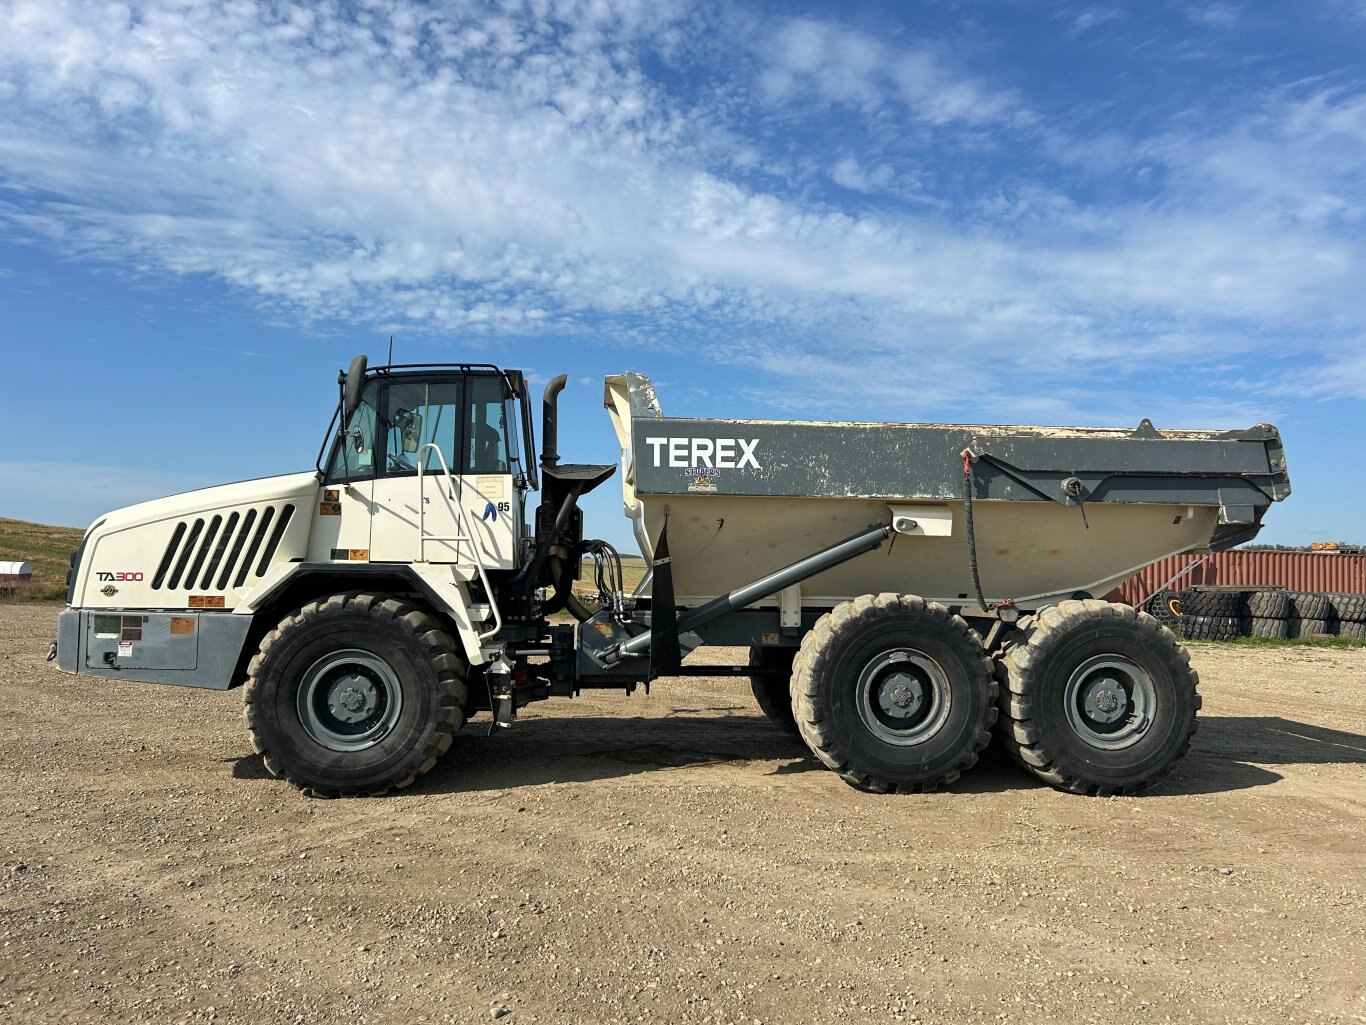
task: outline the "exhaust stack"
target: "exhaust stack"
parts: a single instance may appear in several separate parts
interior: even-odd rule
[[[543,418],[541,466],[546,467],[553,467],[559,462],[558,445],[558,428],[557,405],[559,394],[567,384],[567,375],[561,374],[552,379],[545,388],[543,400]]]

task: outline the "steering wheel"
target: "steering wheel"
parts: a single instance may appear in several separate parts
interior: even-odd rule
[[[416,467],[400,454],[390,451],[387,455],[387,462],[389,470],[412,470]]]

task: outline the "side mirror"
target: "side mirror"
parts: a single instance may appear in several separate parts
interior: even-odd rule
[[[347,413],[356,409],[359,405],[367,367],[367,358],[364,354],[354,357],[345,375],[343,397]]]
[[[398,410],[393,419],[394,426],[398,427],[400,431],[402,450],[407,453],[413,453],[418,451],[422,428],[422,417],[420,413],[410,410]]]

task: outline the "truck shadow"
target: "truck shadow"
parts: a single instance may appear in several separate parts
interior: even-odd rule
[[[1265,785],[1279,781],[1284,776],[1268,766],[1311,765],[1366,765],[1366,736],[1271,716],[1203,716],[1189,756],[1171,777],[1152,791],[1155,796],[1214,793]]]
[[[799,739],[784,733],[758,714],[733,714],[729,708],[713,709],[682,709],[666,717],[591,716],[519,719],[511,728],[489,736],[486,714],[464,727],[451,749],[424,780],[420,788],[427,793],[468,792],[562,782],[580,782],[630,776],[661,769],[695,769],[751,762],[780,761],[782,774],[821,770]]]
[[[570,782],[630,777],[644,772],[752,764],[758,779],[825,771],[800,741],[748,710],[730,708],[684,709],[665,717],[589,716],[521,719],[511,728],[489,737],[487,715],[467,725],[432,771],[408,794],[470,793]],[[1203,717],[1190,754],[1171,776],[1148,793],[1153,797],[1219,793],[1270,785],[1284,778],[1266,765],[1319,764],[1366,764],[1366,737],[1276,717]],[[982,753],[977,764],[948,789],[966,794],[1047,787],[1015,764],[995,742]],[[234,759],[233,777],[259,780],[268,777],[258,755]],[[843,784],[830,774],[831,789],[842,789]]]

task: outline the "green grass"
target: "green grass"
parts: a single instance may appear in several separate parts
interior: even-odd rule
[[[33,568],[33,581],[16,589],[0,600],[61,600],[64,596],[70,558],[79,544],[84,532],[78,528],[56,527],[0,517],[0,561],[28,562]]]
[[[639,556],[622,555],[622,572],[624,579],[624,590],[628,597],[643,578],[646,571],[645,561]],[[585,558],[582,563],[581,578],[573,584],[575,594],[581,596],[596,596],[597,590],[594,580],[594,567],[592,558]]]
[[[1366,648],[1366,641],[1343,637],[1293,638],[1262,638],[1246,636],[1240,636],[1234,643],[1251,646],[1343,648]]]
[[[1244,646],[1289,648],[1300,647],[1351,649],[1366,648],[1366,641],[1336,636],[1308,638],[1262,638],[1247,636],[1241,636],[1232,641],[1202,640],[1184,639],[1178,634],[1181,643],[1189,647],[1204,648],[1219,648],[1231,643]]]

